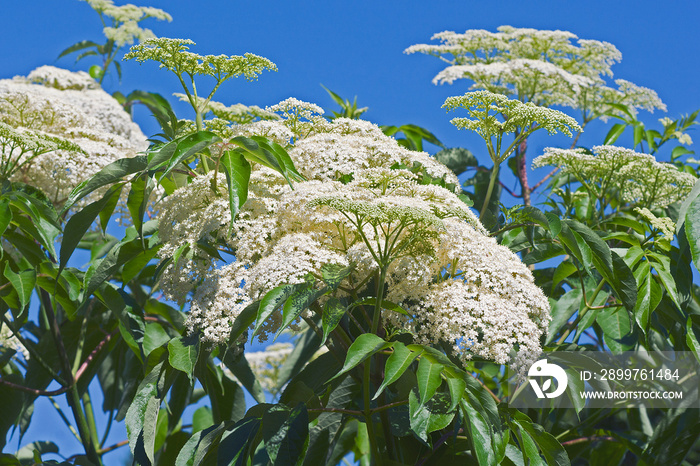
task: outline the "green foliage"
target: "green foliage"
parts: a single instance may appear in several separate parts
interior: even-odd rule
[[[211,99],[220,84],[237,75],[252,79],[275,65],[258,56],[199,56],[188,51],[188,40],[150,39],[133,48],[127,58],[156,61],[183,79],[183,86],[196,114],[196,125],[182,123],[162,96],[140,90],[117,98],[128,109],[138,102],[150,109],[162,127],[145,153],[111,163],[76,187],[62,205],[53,205],[42,191],[4,178],[0,195],[0,436],[3,448],[11,431],[22,437],[33,421],[36,398],[64,396],[71,413],[59,413],[85,450],[73,463],[99,465],[113,447],[104,443],[113,422],[124,422],[135,465],[338,464],[351,453],[360,464],[523,464],[541,465],[598,464],[689,464],[700,460],[696,439],[700,433],[698,409],[593,409],[579,396],[569,394],[575,410],[515,409],[507,405],[513,394],[502,366],[484,358],[460,359],[453,348],[457,342],[439,341],[409,329],[418,303],[394,298],[389,270],[401,269],[406,261],[424,261],[452,217],[471,223],[477,235],[482,227],[466,209],[474,202],[496,241],[518,253],[549,300],[552,320],[541,342],[550,358],[559,352],[675,350],[692,352],[700,362],[700,307],[691,267],[700,265],[700,185],[680,204],[638,206],[625,202],[614,186],[594,191],[591,179],[553,173],[543,206],[501,206],[500,164],[510,157],[516,173],[525,153],[519,147],[538,128],[570,134],[581,127],[565,114],[485,91],[447,100],[446,108],[466,108],[470,118],[456,120],[457,126],[481,133],[487,149],[445,148],[433,133],[414,125],[381,128],[407,148],[421,152],[425,141],[443,148],[433,157],[458,174],[474,175],[464,181],[463,204],[446,211],[325,194],[304,204],[304,208],[326,208],[340,243],[365,244],[377,268],[365,272],[353,259],[341,264],[325,258],[316,270],[281,279],[242,304],[227,295],[225,343],[218,344],[190,320],[194,305],[174,307],[163,299],[161,278],[168,268],[204,263],[203,273],[189,277],[202,289],[210,285],[212,264],[231,264],[241,251],[230,244],[239,222],[249,222],[245,208],[257,199],[254,168],[262,166],[280,175],[278,189],[292,190],[305,180],[292,159],[294,141],[278,142],[259,136],[227,136],[203,130]],[[228,217],[208,219],[227,234],[203,233],[161,260],[167,226],[157,215],[161,200],[213,173],[203,202],[221,202]],[[635,144],[653,153],[673,138],[684,144],[698,112],[676,121],[663,120],[664,132],[647,130],[626,107],[609,104],[624,122],[612,125],[605,142],[612,143],[631,126]],[[270,349],[266,357],[279,357],[273,381],[245,346],[249,341],[269,335],[293,341],[290,351]],[[446,175],[433,175],[427,161],[409,166],[398,163],[388,169],[416,177],[412,187],[435,187],[435,196],[457,187]],[[62,446],[41,440],[0,456],[0,464],[51,464],[42,456],[61,452]],[[31,133],[21,147],[16,128],[0,126],[3,148],[38,153],[52,146]],[[87,40],[68,48],[63,54],[85,51],[112,58],[117,39],[110,50]],[[358,118],[365,110],[326,89],[343,110],[334,117]],[[129,215],[131,225],[116,237],[108,234],[118,209]],[[206,75],[217,82],[206,98],[196,96],[195,77]],[[673,149],[674,170],[697,173],[679,158],[690,151]],[[343,234],[341,216],[358,226],[355,236]],[[102,407],[92,406],[91,395],[97,385],[103,394]],[[243,284],[228,282],[221,293],[233,295]],[[448,266],[429,279],[439,283],[452,271]],[[75,268],[79,251],[91,257],[83,268]],[[101,409],[108,425],[98,424],[94,409]],[[468,283],[475,289],[483,285],[484,274]],[[581,389],[583,383],[569,374],[571,385]],[[513,134],[512,144],[502,143],[505,134]],[[247,407],[245,389],[256,402]],[[486,155],[493,167],[479,165]]]

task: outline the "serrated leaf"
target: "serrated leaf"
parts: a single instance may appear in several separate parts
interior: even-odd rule
[[[337,264],[324,264],[321,268],[321,275],[324,282],[331,290],[337,289],[340,284],[352,271],[352,267],[348,266],[344,266]]]
[[[176,149],[167,164],[159,179],[164,179],[179,164],[201,152],[214,143],[221,142],[221,138],[212,132],[206,131],[198,131],[198,132],[176,139],[177,145]]]
[[[393,351],[386,362],[384,373],[384,379],[374,396],[373,400],[377,398],[383,391],[387,387],[399,379],[421,353],[409,350],[403,343],[396,341],[393,345]]]
[[[549,212],[545,212],[544,214],[547,220],[549,227],[550,232],[552,237],[556,238],[559,234],[561,232],[562,226],[560,218],[556,214]]]
[[[241,154],[233,151],[225,151],[220,160],[221,165],[223,166],[226,177],[229,196],[229,205],[231,213],[231,221],[228,234],[230,235],[233,227],[233,224],[238,213],[247,199],[248,195],[248,189],[251,171],[251,165]]]
[[[273,339],[277,339],[282,332],[293,322],[314,302],[327,291],[326,289],[316,290],[311,284],[305,283],[303,286],[294,291],[287,299],[284,304],[282,311],[282,322]]]
[[[147,160],[146,156],[135,156],[135,157],[120,159],[111,163],[87,180],[79,184],[70,194],[61,211],[61,215],[68,211],[77,201],[99,188],[106,185],[121,181],[123,177],[146,169],[147,164]]]
[[[9,225],[12,219],[12,212],[10,207],[10,203],[8,199],[2,198],[4,199],[0,199],[0,236],[3,236],[5,231]],[[2,257],[2,252],[0,249],[0,257]]]
[[[649,327],[651,313],[655,310],[662,298],[663,293],[660,286],[649,272],[648,263],[645,263],[647,272],[641,277],[638,290],[637,301],[634,314],[636,322],[645,334]]]
[[[612,144],[621,136],[625,129],[626,129],[627,125],[621,123],[617,123],[612,126],[610,130],[607,134],[604,140],[603,145],[608,145]]]
[[[388,342],[376,335],[367,333],[361,335],[350,345],[342,370],[327,382],[334,380],[356,367],[374,354],[378,352],[393,346],[393,342]]]
[[[292,285],[282,285],[273,289],[266,294],[260,302],[256,318],[256,323],[251,339],[256,335],[263,324],[268,317],[283,305],[292,294],[303,286],[305,284],[294,284]]]
[[[347,310],[345,306],[336,297],[331,297],[324,305],[323,310],[322,321],[323,335],[321,345],[325,344],[329,334],[336,328]]]
[[[254,418],[244,418],[236,423],[233,427],[227,429],[220,442],[218,452],[218,460],[217,464],[221,466],[225,465],[242,466],[246,466],[248,456],[252,447],[251,442],[258,432],[260,425],[260,419]]]
[[[308,445],[309,436],[308,425],[308,414],[304,405],[300,403],[291,411],[285,406],[276,405],[271,407],[262,417],[262,432],[266,451],[272,465],[296,465],[303,461],[303,457]]]
[[[418,368],[416,373],[418,390],[419,390],[420,400],[421,405],[430,400],[442,383],[441,373],[444,367],[443,365],[433,361],[428,357],[422,357],[419,362]]]
[[[691,201],[687,208],[687,211],[685,215],[685,232],[690,248],[691,253],[696,269],[700,269],[700,197],[697,197]]]
[[[427,443],[429,433],[443,429],[451,423],[455,416],[455,412],[449,412],[449,395],[441,393],[437,394],[427,403],[420,403],[414,389],[409,394],[409,420],[411,430],[421,439]]]
[[[610,349],[614,352],[620,352],[630,350],[630,345],[625,341],[627,336],[630,335],[632,329],[628,312],[623,307],[613,307],[611,308],[601,309],[596,316],[596,322],[602,327],[605,337],[605,342]]]
[[[473,407],[468,400],[461,400],[460,404],[469,435],[470,440],[475,454],[480,465],[485,466],[494,465],[499,463],[496,453],[493,449],[492,442],[492,431],[487,421],[478,410]]]
[[[157,388],[156,383],[147,383],[138,391],[127,412],[125,421],[130,448],[136,462],[143,465],[150,465],[154,463],[154,449],[157,418],[161,400],[157,398]]]
[[[168,359],[171,366],[176,369],[186,373],[192,382],[193,378],[193,373],[199,356],[200,346],[198,337],[196,335],[185,337],[178,337],[171,339],[168,343]]]
[[[9,262],[6,262],[3,274],[5,278],[9,281],[16,292],[19,300],[20,310],[24,310],[29,305],[32,293],[37,281],[36,272],[34,269],[30,269],[16,273],[10,268]]]

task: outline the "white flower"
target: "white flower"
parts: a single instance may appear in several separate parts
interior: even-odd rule
[[[74,73],[53,67],[43,66],[30,73],[27,79],[17,77],[11,80],[0,80],[0,108],[2,121],[15,128],[37,131],[52,136],[57,136],[77,145],[83,152],[59,150],[36,156],[18,173],[14,174],[14,179],[31,184],[45,192],[53,202],[60,205],[76,185],[93,175],[106,165],[120,158],[130,157],[147,147],[146,137],[114,98],[102,90],[97,83],[83,72]]]

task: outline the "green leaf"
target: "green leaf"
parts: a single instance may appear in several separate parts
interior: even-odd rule
[[[247,459],[252,449],[252,441],[258,432],[260,425],[260,419],[256,418],[244,418],[239,421],[232,427],[227,429],[220,442],[218,452],[218,465],[246,466]]]
[[[551,304],[551,311],[552,319],[549,324],[548,334],[546,343],[549,344],[556,338],[556,336],[562,328],[579,308],[579,304],[581,300],[582,293],[580,288],[575,288],[570,290]]]
[[[282,306],[293,293],[305,285],[303,284],[295,284],[293,285],[282,285],[273,289],[266,294],[260,302],[257,314],[255,327],[250,339],[252,339],[256,335],[266,319]]]
[[[150,170],[154,170],[161,167],[171,160],[177,150],[178,144],[178,140],[174,140],[163,145],[157,146],[148,150],[146,154],[148,162],[146,169]]]
[[[215,143],[221,142],[221,138],[209,131],[200,131],[177,139],[177,147],[167,164],[159,179],[164,179],[177,165],[200,152]]]
[[[693,316],[688,316],[686,324],[686,343],[688,347],[692,350],[694,354],[696,359],[700,362],[700,340],[698,337],[698,333],[695,329],[696,325],[695,327],[693,320]]]
[[[20,310],[24,310],[30,303],[31,295],[36,284],[36,271],[32,269],[27,270],[16,273],[10,268],[9,262],[6,262],[3,274],[5,278],[7,278],[18,295]]]
[[[119,198],[124,183],[119,183],[109,188],[109,189],[101,199],[90,204],[71,216],[66,224],[60,250],[60,259],[59,274],[63,270],[74,251],[99,214],[109,205],[113,205]]]
[[[454,374],[454,376],[448,372],[450,371],[445,371],[446,381],[450,394],[451,400],[451,404],[449,408],[450,411],[454,410],[460,402],[465,394],[466,386],[466,382],[461,374]]]
[[[252,139],[258,143],[260,147],[271,152],[276,158],[278,162],[284,169],[282,173],[289,182],[290,177],[296,181],[304,181],[305,179],[296,169],[291,158],[283,147],[277,143],[261,136],[251,136]]]
[[[175,466],[196,466],[202,464],[212,448],[218,446],[221,436],[229,423],[222,422],[222,423],[199,432],[194,433],[181,449],[176,459]]]
[[[676,226],[676,234],[679,234],[684,223],[690,206],[700,194],[700,179],[697,180],[687,198],[683,201],[679,210],[678,219]]]
[[[420,360],[416,374],[421,405],[430,400],[442,383],[441,373],[444,367],[443,365],[433,361],[424,355]]]
[[[387,387],[399,379],[421,353],[409,350],[403,343],[396,341],[393,345],[393,352],[389,357],[386,362],[384,373],[384,379],[374,396],[373,400],[377,398],[383,391]]]
[[[269,148],[260,145],[256,139],[238,136],[230,139],[229,143],[239,146],[235,150],[242,154],[247,160],[266,166],[275,170],[287,177],[287,174],[284,166],[273,151]]]
[[[60,58],[64,56],[86,48],[93,47],[98,47],[98,44],[92,41],[87,40],[83,40],[76,43],[65,49],[59,54],[57,58]]]
[[[308,414],[304,405],[300,403],[291,411],[286,406],[280,405],[273,406],[262,416],[262,432],[266,451],[272,465],[297,465],[301,463],[307,448],[309,439],[308,422]]]
[[[351,370],[360,364],[374,354],[378,352],[393,346],[393,343],[387,341],[376,335],[369,333],[360,335],[350,346],[342,369],[339,373],[329,380],[329,382],[337,378]]]
[[[605,242],[590,228],[574,220],[566,220],[562,222],[565,227],[559,237],[564,244],[571,250],[584,265],[588,264],[587,271],[592,274],[592,268],[599,272],[612,288],[617,296],[629,311],[633,311],[637,300],[637,284],[632,272],[625,262],[615,252],[611,251]]]
[[[614,352],[628,351],[631,348],[628,336],[631,334],[631,326],[629,314],[624,308],[618,307],[600,309],[597,315],[596,320],[603,330],[605,337],[605,342],[610,349]]]
[[[449,395],[442,393],[436,394],[431,400],[426,403],[420,403],[414,389],[409,394],[409,420],[411,430],[422,440],[427,443],[429,433],[446,428],[452,421],[456,413],[449,411],[450,402]]]
[[[224,167],[227,181],[229,196],[229,203],[231,214],[231,221],[229,229],[230,236],[235,218],[243,205],[247,201],[249,183],[251,171],[251,165],[240,153],[232,151],[225,151],[220,160],[222,166]]]
[[[496,453],[493,449],[492,442],[492,431],[488,422],[480,412],[472,406],[468,400],[462,399],[460,404],[469,434],[470,441],[479,464],[485,466],[494,465],[499,463]]]
[[[685,215],[685,232],[696,269],[700,269],[700,198],[698,197],[691,201],[687,208],[687,211]]]
[[[551,212],[545,212],[544,214],[547,220],[549,227],[550,232],[552,237],[555,238],[558,236],[562,229],[562,224],[560,218],[555,214]]]
[[[199,339],[196,335],[185,337],[178,337],[171,339],[168,343],[169,362],[172,367],[187,374],[191,381],[193,381],[193,374],[199,355],[200,348]]]
[[[106,185],[121,181],[123,177],[146,169],[147,164],[147,160],[146,156],[134,156],[136,157],[120,159],[108,165],[90,178],[79,184],[70,194],[61,211],[61,215],[68,211],[77,201],[99,188]]]
[[[603,145],[609,145],[614,143],[623,133],[627,126],[626,124],[618,123],[612,126],[610,130],[607,134],[604,140]]]
[[[12,219],[12,213],[9,200],[3,197],[0,201],[0,236],[3,236],[5,231],[9,225]],[[0,257],[2,257],[2,252],[0,249]]]
[[[637,323],[645,334],[649,327],[651,313],[655,310],[662,298],[663,293],[660,286],[650,273],[648,263],[643,263],[647,272],[642,274],[638,290],[637,301],[634,314]]]
[[[277,339],[282,332],[293,322],[300,316],[302,312],[306,309],[321,296],[328,291],[325,289],[317,290],[313,288],[313,284],[305,283],[288,297],[284,304],[282,312],[282,322],[273,339]]]
[[[558,284],[571,275],[577,271],[576,267],[572,262],[566,261],[562,261],[556,268],[552,280],[552,291],[554,291]]]
[[[679,297],[676,285],[676,282],[671,272],[671,266],[669,257],[650,252],[648,255],[653,261],[652,265],[656,271],[661,282],[669,296],[674,303],[679,309],[683,309]]]
[[[434,158],[446,166],[457,175],[458,175],[466,171],[468,167],[478,166],[478,161],[474,155],[467,149],[463,148],[450,148],[448,149],[444,149],[438,152],[434,156]]]
[[[130,448],[136,462],[143,465],[150,465],[154,463],[154,451],[156,427],[158,413],[161,401],[157,396],[157,387],[155,382],[145,384],[137,393],[128,410],[126,416],[125,421]]]
[[[324,282],[330,290],[335,290],[346,277],[349,276],[352,271],[352,266],[344,266],[337,264],[324,264],[321,268],[321,275]]]
[[[171,338],[163,328],[163,327],[160,323],[150,322],[145,325],[145,330],[143,340],[143,348],[145,356],[147,356],[154,350],[168,343]]]
[[[340,300],[332,296],[324,305],[323,310],[322,321],[323,335],[321,345],[325,344],[329,334],[336,328],[347,310]]]
[[[570,466],[570,461],[566,451],[558,441],[549,433],[544,430],[540,425],[532,423],[528,417],[521,413],[517,412],[515,416],[514,422],[520,429],[521,434],[527,433],[535,443],[550,466]],[[535,460],[535,455],[530,451],[528,451],[528,457]],[[525,440],[525,434],[522,439]],[[536,457],[540,457],[538,453]]]

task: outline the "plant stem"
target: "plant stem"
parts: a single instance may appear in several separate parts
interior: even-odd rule
[[[364,412],[372,454],[374,458],[373,464],[381,465],[382,461],[372,419],[372,411],[370,403],[371,399],[370,394],[371,368],[371,357],[366,360],[364,367],[363,384]],[[381,307],[384,291],[386,275],[386,266],[380,263],[380,269],[379,280],[377,286],[377,298],[373,315],[371,333],[376,335],[378,330],[381,319]]]
[[[488,207],[492,194],[494,186],[498,177],[499,169],[499,165],[495,164],[493,168],[492,168],[488,187],[481,210],[479,219],[483,220],[486,210],[487,212]]]

